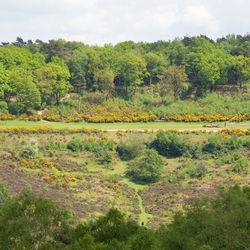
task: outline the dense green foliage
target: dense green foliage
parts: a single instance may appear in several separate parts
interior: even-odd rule
[[[133,135],[133,136],[128,137],[124,140],[121,140],[118,146],[117,147],[117,151],[121,159],[127,161],[127,160],[131,160],[137,157],[142,155],[146,148],[145,142],[144,142],[142,137]]]
[[[190,203],[186,210],[186,214],[177,214],[174,219],[174,222],[166,229],[160,229],[162,236],[163,249],[247,249],[249,242],[249,215],[248,211],[249,201],[249,186],[242,189],[238,186],[234,186],[236,187],[230,188],[228,192],[223,192],[219,198],[214,200],[197,200]],[[210,204],[211,209],[208,208]]]
[[[81,109],[81,98],[88,93],[94,93],[98,98],[98,92],[103,100],[117,97],[128,100],[133,100],[150,107],[155,107],[154,113],[158,115],[163,112],[162,107],[181,98],[191,97],[194,93],[198,96],[205,94],[208,90],[212,91],[222,85],[233,86],[238,85],[241,89],[249,80],[249,46],[250,42],[249,36],[229,35],[224,38],[218,38],[215,42],[205,36],[193,37],[186,37],[172,41],[161,41],[150,43],[128,41],[112,45],[106,45],[102,47],[86,45],[80,42],[67,42],[61,39],[44,42],[40,40],[26,42],[19,38],[11,44],[5,43],[0,47],[0,92],[1,112],[6,114],[6,102],[9,106],[9,111],[16,114],[23,113],[31,113],[33,109],[39,109],[49,105],[58,103],[67,93],[74,92],[78,94],[78,101],[77,108]],[[186,107],[184,113],[192,113],[192,105]],[[171,109],[176,110],[181,103],[176,103]],[[152,94],[143,94],[145,90]],[[216,107],[211,113],[217,113]],[[238,108],[241,113],[245,111]],[[135,93],[140,96],[135,97]]]
[[[141,157],[129,163],[128,169],[126,174],[132,179],[137,182],[141,182],[148,183],[157,181],[163,172],[163,161],[155,149],[148,149],[147,151],[146,149],[144,156]]]
[[[184,145],[180,139],[181,138],[177,135],[173,133],[169,132],[165,132],[161,131],[156,137],[156,139],[151,143],[151,147],[157,150],[161,155],[169,157],[177,157],[183,155],[184,151]]]
[[[162,226],[155,230],[140,226],[135,222],[126,218],[115,208],[110,209],[107,215],[88,223],[71,226],[68,214],[65,210],[55,205],[53,201],[42,197],[36,197],[29,191],[24,191],[20,195],[10,198],[0,205],[0,240],[2,249],[92,249],[96,250],[111,249],[138,249],[159,250],[168,249],[172,250],[181,249],[193,250],[194,249],[212,249],[216,250],[227,249],[247,249],[250,243],[249,234],[249,206],[250,204],[249,187],[243,187],[235,186],[226,191],[222,191],[220,195],[215,199],[210,198],[190,200],[186,205],[184,213],[177,213],[174,218],[173,222],[167,226]],[[2,184],[0,187],[0,193],[2,193]]]
[[[249,138],[246,138],[243,143],[243,140],[235,135],[230,136],[225,138],[220,134],[211,135],[202,143],[198,141],[197,142],[193,142],[187,137],[176,134],[168,131],[164,132],[165,131],[160,131],[157,135],[155,139],[150,143],[150,147],[158,151],[158,153],[169,158],[174,157],[183,156],[190,156],[194,158],[200,158],[205,155],[210,155],[211,157],[215,157],[219,155],[222,155],[226,153],[236,149],[240,149],[243,147],[247,147],[249,143]],[[237,161],[240,157],[233,155]]]
[[[58,235],[68,224],[68,219],[69,217],[66,211],[56,206],[52,200],[34,196],[29,190],[23,192],[19,195],[13,198],[9,199],[0,206],[0,240],[2,249],[30,249],[39,248],[45,245],[50,241],[53,241]]]

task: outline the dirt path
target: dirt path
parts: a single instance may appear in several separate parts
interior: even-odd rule
[[[160,128],[154,129],[155,128],[151,129],[146,128],[144,129],[103,129],[104,131],[111,132],[123,131],[124,132],[128,131],[128,130],[132,132],[140,132],[149,131],[156,132],[160,130],[175,130],[179,132],[191,131],[195,131],[200,130],[208,132],[218,132],[224,129],[228,129],[226,128],[209,128],[193,129],[170,129],[168,128],[164,129]]]

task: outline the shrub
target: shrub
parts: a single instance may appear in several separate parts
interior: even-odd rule
[[[245,158],[241,158],[241,159],[237,161],[233,167],[233,172],[239,173],[248,174],[249,171],[248,166],[248,160]]]
[[[202,156],[202,144],[200,142],[196,142],[196,143],[191,144],[190,148],[188,149],[190,150],[188,150],[192,157],[196,159],[200,159]]]
[[[203,150],[205,152],[217,155],[218,153],[219,155],[224,148],[224,138],[220,135],[214,135],[208,138],[208,143],[204,145]]]
[[[20,155],[21,157],[31,159],[35,157],[36,153],[34,149],[32,147],[28,146],[29,147],[25,147],[20,153]]]
[[[83,147],[82,142],[78,139],[74,139],[70,141],[67,145],[67,149],[69,149],[74,152],[79,152],[82,148]]]
[[[241,147],[242,147],[242,140],[235,135],[231,136],[230,137],[225,139],[225,144],[226,148],[231,149],[229,150],[238,149]]]
[[[244,157],[242,155],[241,153],[237,151],[238,152],[234,152],[230,158],[230,162],[227,163],[230,163],[234,162]]]
[[[242,145],[247,148],[250,149],[250,139],[249,138],[245,138],[242,142]]]
[[[20,155],[22,158],[26,158],[30,159],[35,158],[36,154],[37,156],[38,150],[38,142],[35,140],[32,139],[26,142],[24,142],[25,147],[24,147],[20,153]]]
[[[14,115],[18,115],[22,112],[23,108],[23,105],[22,104],[17,102],[12,102],[14,103],[10,103],[9,106],[9,112]]]
[[[0,208],[4,203],[4,202],[8,200],[10,197],[10,190],[6,182],[0,182]]]
[[[8,106],[6,102],[2,101],[0,101],[0,114],[7,114],[8,112]]]
[[[201,178],[205,177],[208,172],[208,170],[206,166],[202,163],[201,163],[197,166],[196,166],[195,170],[193,174],[193,175],[190,176],[192,177]]]
[[[219,159],[218,162],[219,165],[228,164],[230,164],[235,162],[243,157],[241,153],[237,151],[238,152],[235,152],[231,155],[226,157],[224,156]]]
[[[179,136],[173,133],[169,132],[165,132],[161,131],[157,136],[155,140],[151,143],[151,147],[158,151],[158,153],[164,156],[171,157],[175,157],[182,156],[185,151],[185,147],[183,143],[181,141]]]
[[[52,141],[50,141],[46,144],[45,149],[49,151],[54,151],[61,150],[65,148],[65,145],[61,143]]]
[[[125,140],[121,141],[117,147],[117,151],[121,159],[125,161],[131,160],[141,155],[142,155],[146,148],[146,146],[143,140],[137,136],[130,136],[132,137],[127,137]]]
[[[111,163],[113,158],[111,152],[109,152],[114,150],[114,142],[112,141],[101,140],[95,141],[96,140],[92,141],[86,140],[82,141],[78,139],[73,139],[67,144],[67,148],[73,151],[74,152],[78,152],[82,150],[85,150],[94,154],[96,158],[97,156],[98,158],[98,160],[105,165]]]
[[[154,182],[160,177],[163,172],[163,162],[160,156],[155,149],[149,149],[145,151],[145,155],[137,160],[132,161],[129,165],[126,173],[127,175],[128,176],[132,178],[132,180],[142,182],[148,183],[149,182]]]
[[[107,165],[111,163],[113,158],[111,152],[106,150],[101,150],[100,158],[100,162],[105,165]]]
[[[165,179],[166,183],[171,183],[177,180],[177,175],[174,173],[172,174]]]

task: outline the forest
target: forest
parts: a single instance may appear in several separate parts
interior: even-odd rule
[[[181,105],[181,101],[188,99],[195,101],[190,103],[191,110],[182,111],[185,113],[234,115],[238,113],[247,113],[244,108],[223,110],[204,111],[205,103],[194,109],[197,99],[224,87],[231,91],[246,91],[249,82],[250,70],[249,66],[250,38],[248,34],[244,36],[234,34],[219,38],[215,41],[203,35],[196,37],[185,37],[171,41],[158,41],[154,43],[126,41],[115,45],[109,44],[102,46],[92,46],[79,42],[68,42],[61,39],[44,42],[38,39],[34,42],[30,40],[26,41],[19,37],[14,42],[1,44],[0,51],[0,109],[2,114],[10,113],[14,115],[19,115],[25,113],[29,115],[34,114],[36,110],[44,109],[46,107],[56,106],[68,93],[74,93],[76,100],[72,106],[80,113],[85,111],[89,103],[102,104],[108,101],[108,106],[112,104],[120,106],[135,106],[134,110],[156,115],[158,119],[169,113],[173,114],[173,109],[177,110],[174,114],[179,112],[176,103],[180,103],[180,110],[187,105]],[[215,99],[215,104],[219,102],[214,95],[209,99]],[[241,99],[236,100],[237,105],[241,103]],[[163,109],[172,106],[169,111]],[[228,105],[224,104],[224,109]]]

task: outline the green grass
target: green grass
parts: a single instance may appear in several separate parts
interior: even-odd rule
[[[84,122],[74,123],[56,122],[38,121],[37,122],[27,121],[11,120],[9,121],[0,121],[0,128],[21,127],[29,128],[32,127],[40,127],[63,128],[88,128],[114,131],[118,130],[127,129],[181,129],[209,129],[207,128],[201,127],[205,124],[213,124],[220,125],[223,129],[224,125],[224,122],[209,123],[203,122],[196,123],[194,122],[187,123],[183,122],[159,122],[137,123],[88,123]],[[226,125],[227,128],[237,128],[246,129],[250,127],[250,121],[245,121],[238,123],[233,123],[227,122]]]

